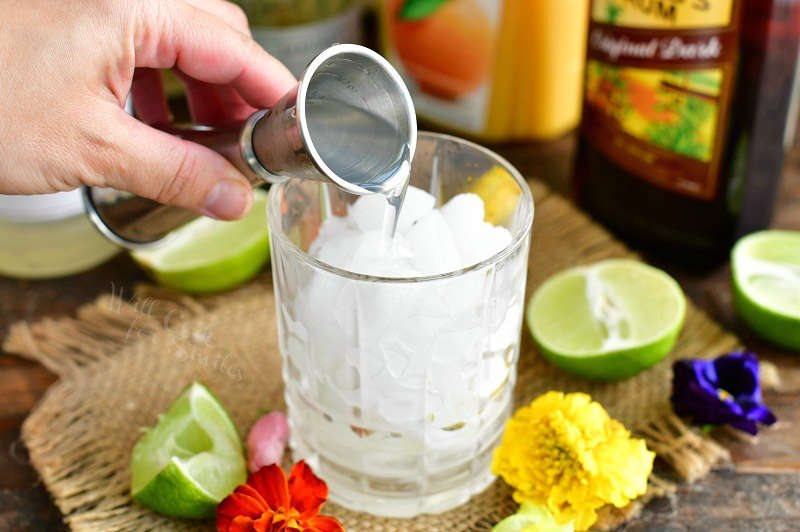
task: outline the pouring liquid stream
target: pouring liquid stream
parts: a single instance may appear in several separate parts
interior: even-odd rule
[[[385,247],[392,247],[395,241],[395,237],[397,224],[404,201],[410,177],[410,158],[404,159],[399,169],[386,183],[395,183],[390,186],[383,186],[374,192],[383,196],[387,204],[382,225],[383,237],[383,242]]]
[[[335,100],[309,99],[306,104],[309,128],[315,147],[324,157],[325,162],[336,175],[370,193],[377,194],[385,198],[386,206],[382,227],[386,248],[392,247],[397,226],[397,222],[410,178],[410,172],[412,148],[401,135],[397,128],[382,117],[362,108]],[[386,161],[394,161],[387,168]]]

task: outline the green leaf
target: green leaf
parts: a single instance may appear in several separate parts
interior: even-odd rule
[[[617,20],[623,9],[622,6],[617,5],[613,3],[609,3],[607,6],[607,20],[608,24],[612,24],[612,25],[616,24]]]
[[[410,20],[420,20],[429,16],[449,0],[406,0],[399,14],[399,19]]]

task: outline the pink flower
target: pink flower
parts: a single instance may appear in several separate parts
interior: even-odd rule
[[[280,412],[272,412],[263,416],[253,425],[248,436],[247,442],[248,468],[251,473],[255,472],[265,466],[280,463],[288,441],[289,427],[285,415]]]

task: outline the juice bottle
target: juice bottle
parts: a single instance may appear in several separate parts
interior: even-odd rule
[[[536,139],[547,140],[560,136],[577,126],[580,118],[583,69],[588,0],[384,0],[381,18],[382,45],[384,53],[403,75],[412,93],[418,113],[423,120],[437,127],[489,141]]]
[[[800,2],[796,0],[665,0],[650,2],[627,0],[593,0],[589,33],[584,115],[575,184],[581,204],[612,229],[642,245],[692,264],[710,264],[723,256],[736,236],[765,227],[770,221],[781,170],[786,130],[795,126],[787,117],[796,81],[800,27]]]

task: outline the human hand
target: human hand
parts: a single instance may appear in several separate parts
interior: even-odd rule
[[[220,0],[13,0],[5,3],[0,38],[0,194],[35,194],[69,190],[84,185],[116,188],[164,203],[180,206],[220,219],[236,219],[249,211],[253,195],[245,178],[225,158],[205,147],[173,136],[146,125],[170,120],[157,68],[174,68],[186,83],[189,107],[196,122],[223,123],[244,119],[256,109],[271,106],[296,83],[291,73],[251,39],[245,15],[236,5]],[[139,121],[126,113],[123,107],[131,89]]]

